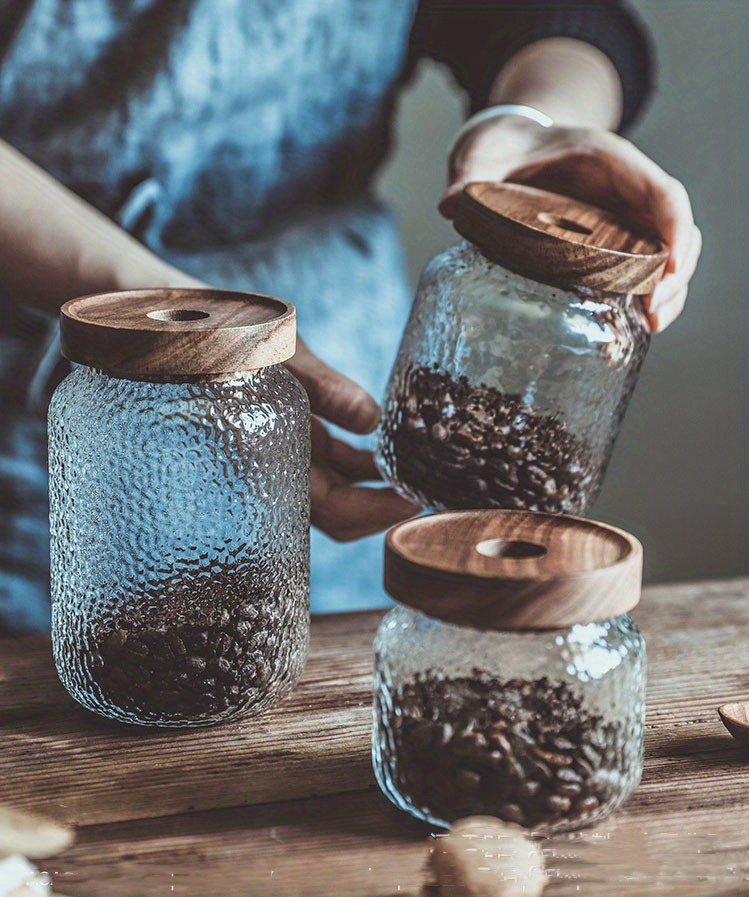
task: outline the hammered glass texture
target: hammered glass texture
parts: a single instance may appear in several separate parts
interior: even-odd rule
[[[56,390],[49,409],[49,437],[53,647],[58,674],[71,695],[88,709],[125,722],[171,726],[204,724],[261,711],[296,684],[306,660],[309,625],[309,408],[306,392],[285,368],[277,366],[219,382],[147,382],[113,378],[88,367],[77,367]],[[129,636],[128,648],[145,652],[142,668],[111,669],[113,654]],[[158,683],[140,680],[164,670],[161,708]],[[184,697],[186,688],[199,698],[193,707]],[[133,626],[149,631],[133,643]],[[147,635],[155,644],[148,656]]]
[[[513,680],[536,681],[544,677],[567,685],[582,698],[581,710],[602,717],[603,723],[615,725],[619,734],[609,747],[615,762],[605,772],[613,773],[619,783],[613,796],[583,820],[573,823],[563,820],[537,829],[546,832],[570,830],[591,825],[616,809],[636,788],[642,775],[646,669],[645,644],[633,620],[627,614],[602,622],[574,626],[567,630],[523,631],[482,631],[440,621],[399,605],[385,616],[376,634],[373,719],[373,766],[380,788],[395,805],[414,816],[433,824],[445,826],[455,820],[442,818],[428,803],[414,802],[400,772],[397,742],[388,720],[400,714],[399,695],[404,685],[429,672],[448,678],[475,676],[477,671],[502,681]],[[433,794],[436,803],[441,795]]]
[[[649,345],[649,330],[636,296],[606,294],[583,288],[567,291],[525,278],[488,260],[469,242],[463,241],[433,258],[424,269],[386,392],[382,420],[377,437],[376,459],[384,477],[408,498],[436,510],[455,509],[449,499],[443,502],[423,493],[401,473],[393,435],[404,423],[403,414],[413,370],[432,370],[518,397],[538,414],[557,419],[589,448],[597,478],[580,501],[564,509],[565,513],[585,513],[596,499],[618,432]]]

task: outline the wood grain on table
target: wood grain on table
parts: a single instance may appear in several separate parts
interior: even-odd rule
[[[362,613],[321,618],[314,621],[310,662],[299,687],[283,703],[256,720],[179,733],[129,728],[103,721],[77,708],[56,680],[47,639],[0,641],[0,801],[35,809],[79,825],[79,840],[67,853],[45,864],[58,890],[73,897],[146,897],[175,894],[184,897],[360,895],[366,897],[420,893],[431,831],[393,808],[376,789],[369,760],[371,713],[371,640],[381,613]],[[749,756],[730,738],[717,717],[717,705],[749,696],[749,579],[649,588],[635,614],[648,643],[649,674],[645,772],[641,786],[626,807],[593,828],[543,842],[551,879],[549,895],[749,895]]]

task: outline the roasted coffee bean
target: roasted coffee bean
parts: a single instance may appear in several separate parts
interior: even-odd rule
[[[507,803],[499,807],[497,811],[497,817],[505,821],[512,822],[522,826],[525,821],[525,814],[521,808],[516,804]]]
[[[485,384],[472,384],[465,375],[457,378],[439,370],[419,367],[407,370],[395,398],[401,413],[386,414],[383,424],[382,454],[397,480],[430,507],[455,509],[480,507],[531,508],[554,513],[580,513],[592,502],[600,487],[603,471],[591,448],[570,432],[561,418],[538,413],[517,394],[505,394]]]
[[[564,814],[568,812],[572,805],[571,799],[565,796],[554,794],[552,794],[547,797],[547,804],[550,809],[557,813]]]
[[[596,811],[600,805],[598,798],[594,796],[587,796],[580,799],[575,805],[575,812],[581,815],[587,815]]]
[[[544,750],[537,746],[534,746],[531,750],[539,760],[553,767],[565,766],[571,764],[572,758],[566,755],[552,752]]]
[[[556,793],[570,797],[577,797],[581,792],[582,788],[580,784],[574,783],[565,783],[557,782],[554,787]]]
[[[432,815],[449,822],[466,815],[491,815],[536,829],[557,825],[562,820],[571,824],[591,822],[605,805],[616,800],[621,788],[621,745],[624,735],[619,724],[608,723],[584,707],[583,698],[566,683],[555,683],[547,679],[501,681],[477,669],[470,676],[449,678],[430,670],[401,685],[388,702],[378,697],[376,705],[381,727],[390,733],[383,745],[392,779],[411,803],[428,808]],[[600,757],[598,766],[592,766],[582,750],[593,743]]]
[[[470,769],[460,769],[455,778],[455,785],[460,790],[472,794],[480,790],[482,780],[480,774]]]
[[[539,791],[541,786],[538,781],[530,780],[525,780],[520,787],[520,794],[524,801],[529,801],[536,797]]]

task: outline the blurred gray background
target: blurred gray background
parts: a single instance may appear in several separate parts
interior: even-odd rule
[[[747,100],[746,36],[749,32],[749,0],[635,0],[634,5],[651,28],[659,54],[659,88],[644,116],[629,137],[688,188],[704,241],[703,254],[683,317],[654,340],[593,516],[631,530],[645,543],[646,579],[656,581],[727,576],[749,572],[749,553],[746,548],[749,495],[746,476],[748,402],[746,390],[749,298],[746,294]],[[399,213],[413,284],[424,264],[434,253],[458,240],[451,227],[438,216],[435,206],[443,187],[445,153],[464,116],[464,99],[444,68],[425,62],[401,103],[396,151],[381,181],[382,192]]]

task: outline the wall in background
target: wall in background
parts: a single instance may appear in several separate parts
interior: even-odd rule
[[[646,576],[650,581],[725,576],[749,572],[747,545],[748,491],[746,487],[747,429],[747,323],[746,207],[749,197],[746,169],[748,91],[745,37],[749,30],[749,4],[744,0],[639,0],[634,4],[652,29],[659,56],[659,90],[643,120],[629,136],[649,155],[688,186],[705,245],[685,314],[664,334],[654,339],[594,515],[635,532],[646,545]],[[435,206],[443,185],[445,152],[463,117],[463,99],[444,69],[426,62],[400,105],[397,150],[381,181],[382,191],[399,213],[412,279],[431,256],[457,239],[450,226],[438,217]]]

